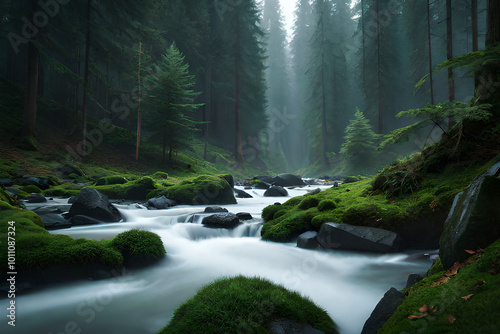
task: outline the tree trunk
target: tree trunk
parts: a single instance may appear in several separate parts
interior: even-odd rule
[[[78,101],[79,87],[79,83],[75,80],[73,90],[74,88],[74,90],[73,113],[74,121],[72,128],[69,133],[71,135],[78,127],[78,116],[79,106]],[[76,63],[75,73],[79,78],[80,74],[80,45],[78,45],[76,51]]]
[[[376,30],[377,52],[377,79],[378,101],[378,133],[382,135],[384,130],[383,125],[383,113],[381,103],[381,82],[382,84],[381,75],[380,52],[380,21],[379,14],[380,16],[379,4],[379,0],[376,0],[376,21],[377,26]]]
[[[86,21],[87,25],[86,36],[85,55],[84,78],[84,85],[82,103],[83,130],[83,149],[82,156],[84,157],[86,154],[86,148],[87,142],[86,144],[87,126],[87,89],[89,89],[89,74],[90,42],[90,18],[91,4],[91,0],[87,0],[87,6]]]
[[[166,151],[166,129],[164,126],[163,137],[163,143],[162,147],[163,151],[162,151],[163,153],[162,162],[165,163]]]
[[[362,83],[364,86],[365,82],[366,78],[365,77],[366,75],[365,70],[366,72],[365,63],[365,23],[364,4],[364,0],[361,0],[361,13],[362,33]]]
[[[324,65],[323,56],[324,58],[323,52],[325,51],[322,51],[322,70],[321,74],[322,94],[322,151],[323,159],[325,166],[329,167],[329,161],[327,155],[327,149],[328,151],[327,142],[327,129],[326,106],[326,97],[325,78],[324,71],[325,73]]]
[[[205,105],[203,109],[203,122],[208,122],[211,113],[212,103],[211,81],[212,79],[212,63],[211,59],[207,59],[207,67],[205,75]],[[205,161],[207,158],[207,150],[209,133],[208,128],[208,123],[204,123],[204,154],[203,156]]]
[[[240,89],[239,84],[240,86],[239,77],[239,58],[237,54],[235,57],[235,127],[236,143],[235,152],[236,160],[238,164],[243,164],[244,162],[243,152],[242,145],[241,119],[240,102]]]
[[[500,1],[496,0],[488,0],[487,28],[486,41],[486,46],[488,46],[500,42]]]
[[[428,48],[429,68],[429,72],[430,76],[429,80],[430,84],[430,90],[431,104],[434,105],[434,96],[433,77],[433,73],[432,54],[431,23],[430,1],[431,0],[427,0],[427,18],[428,40]]]
[[[452,19],[452,0],[446,0],[446,13],[447,11],[446,17],[447,39],[447,60],[453,58],[453,42]],[[455,100],[455,83],[453,79],[453,70],[448,66],[448,81],[449,101],[452,102]]]
[[[478,21],[477,4],[477,0],[471,0],[471,7],[472,27],[472,51],[478,51],[479,47],[478,46]]]
[[[39,63],[39,54],[37,49],[34,44],[30,42],[28,48],[27,80],[25,99],[23,133],[24,136],[35,136],[36,126],[37,102],[38,79]]]
[[[138,60],[139,58],[138,67],[138,112],[137,133],[136,154],[136,161],[138,161],[139,155],[140,140],[141,134],[141,52],[142,46],[140,42],[139,49],[139,55]]]

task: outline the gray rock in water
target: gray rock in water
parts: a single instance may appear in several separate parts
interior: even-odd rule
[[[244,212],[240,212],[235,215],[241,220],[249,220],[253,219],[252,215],[250,213]]]
[[[298,186],[303,186],[307,184],[302,180],[302,178],[301,177],[296,175],[290,174],[280,174],[272,179],[272,184],[283,187]]]
[[[375,334],[392,315],[396,310],[399,305],[405,300],[405,296],[395,288],[392,288],[386,292],[383,297],[376,306],[370,316],[365,323],[363,328],[361,334]]]
[[[204,225],[207,227],[232,229],[241,224],[239,218],[233,213],[217,213],[203,218],[202,223]]]
[[[72,223],[68,220],[62,217],[61,214],[53,213],[47,213],[49,214],[44,214],[40,215],[40,216],[43,221],[45,229],[50,230],[54,230],[68,228],[72,227]]]
[[[421,275],[416,273],[413,273],[409,275],[406,283],[405,288],[409,288],[423,279],[424,279],[424,276]]]
[[[399,249],[399,238],[397,233],[381,229],[370,227],[358,226],[336,223],[324,223],[321,227],[317,237],[319,244],[326,249],[338,249],[362,251],[388,253],[397,252]]]
[[[477,177],[471,184],[467,190],[458,194],[455,198],[448,217],[445,222],[444,230],[440,239],[440,250],[439,254],[444,267],[449,268],[457,261],[462,261],[471,256],[465,250],[475,250],[479,248],[485,248],[493,242],[500,238],[500,178],[498,177],[500,173],[500,161],[493,166],[487,172]]]
[[[288,196],[288,194],[287,190],[280,186],[273,186],[271,187],[265,191],[264,196],[267,197],[277,197]]]
[[[77,215],[72,217],[71,218],[70,220],[73,226],[89,225],[93,225],[100,224],[103,222],[99,220],[94,218],[83,215]]]
[[[211,207],[206,207],[204,211],[206,213],[221,213],[228,212],[228,210],[219,206],[209,206]]]
[[[169,199],[164,196],[160,196],[160,197],[153,198],[148,200],[145,206],[149,209],[156,209],[160,210],[177,205],[176,201]]]
[[[242,190],[236,189],[234,189],[234,191],[236,195],[237,198],[253,198],[253,196],[252,196],[246,192]],[[252,189],[251,186],[250,189]]]
[[[267,328],[271,334],[324,334],[324,332],[318,330],[307,324],[300,323],[294,320],[286,319],[278,319],[273,321],[269,324]]]
[[[315,249],[317,248],[319,244],[317,238],[317,234],[319,234],[315,231],[307,231],[309,232],[305,232],[300,235],[299,236],[297,240],[297,247],[307,249]]]
[[[121,215],[117,208],[112,204],[109,201],[107,197],[95,189],[89,188],[83,188],[80,193],[75,199],[69,211],[68,217],[72,217],[78,215],[84,215],[105,222],[117,222],[122,219]]]
[[[33,193],[25,200],[29,203],[42,203],[47,202],[47,201],[46,197],[40,194],[36,193]]]

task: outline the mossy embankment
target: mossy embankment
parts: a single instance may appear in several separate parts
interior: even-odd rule
[[[15,270],[23,273],[19,278],[30,283],[39,283],[43,281],[52,283],[64,279],[85,279],[94,275],[97,270],[109,270],[118,269],[127,264],[127,259],[132,255],[138,256],[149,261],[156,260],[162,257],[165,253],[161,239],[151,232],[134,230],[125,232],[111,240],[100,240],[75,239],[69,236],[51,234],[44,228],[41,218],[33,212],[14,206],[8,203],[16,200],[2,189],[0,189],[2,200],[0,200],[0,229],[1,247],[0,262],[7,269],[9,245],[15,248]]]
[[[169,324],[158,332],[159,334],[176,333],[238,333],[242,332],[269,333],[269,326],[273,321],[283,319],[291,320],[297,323],[308,325],[327,334],[333,334],[338,333],[336,325],[324,310],[317,306],[310,300],[295,292],[291,292],[282,287],[260,278],[249,278],[241,276],[218,280],[200,289],[194,297],[177,308],[172,319]]]
[[[274,205],[264,208],[262,215],[265,222],[262,231],[262,239],[280,242],[289,242],[305,231],[312,230],[318,231],[324,222],[336,222],[362,226],[376,227],[400,233],[408,247],[417,248],[438,247],[437,242],[455,195],[468,187],[473,178],[486,171],[497,159],[491,161],[485,164],[475,161],[451,164],[438,172],[424,172],[422,168],[429,164],[428,159],[421,154],[415,154],[410,157],[388,166],[373,178],[346,184],[319,192],[313,192],[300,197],[292,198],[280,205]]]
[[[407,289],[403,290],[407,297],[378,333],[388,334],[393,333],[413,332],[438,333],[497,333],[500,323],[497,311],[500,307],[500,241],[497,241],[483,251],[481,249],[468,260],[445,271],[439,261],[430,270],[426,278]]]

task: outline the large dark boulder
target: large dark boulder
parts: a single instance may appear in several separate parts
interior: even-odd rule
[[[36,193],[33,193],[25,200],[29,203],[42,203],[47,202],[47,201],[46,197],[40,194]]]
[[[228,212],[228,210],[219,206],[209,206],[211,207],[206,207],[204,211],[206,213],[219,213]]]
[[[321,227],[317,237],[319,244],[326,249],[337,249],[362,251],[388,253],[397,252],[399,249],[399,237],[397,233],[377,228],[351,225],[338,223],[324,223]]]
[[[203,218],[202,224],[207,227],[232,229],[241,224],[240,220],[235,214],[231,213],[217,213]]]
[[[283,187],[298,186],[303,186],[307,184],[302,180],[302,178],[301,177],[296,175],[290,174],[280,174],[273,178],[273,184],[279,186]]]
[[[50,185],[50,181],[48,179],[44,178],[33,177],[29,177],[27,178],[22,180],[19,184],[22,186],[32,185],[36,186],[41,189],[44,190],[48,189]]]
[[[146,207],[150,210],[155,210],[155,209],[159,210],[166,209],[173,206],[177,205],[176,201],[169,199],[162,195],[163,196],[153,198],[148,200],[146,204]]]
[[[53,230],[69,228],[72,227],[72,223],[68,220],[62,217],[61,214],[53,213],[50,213],[41,215],[40,216],[43,221],[45,229],[49,230]]]
[[[91,225],[95,225],[100,224],[103,222],[99,220],[88,216],[82,215],[77,215],[72,217],[71,216],[70,220],[73,226]]]
[[[317,234],[319,234],[315,231],[307,231],[309,232],[305,232],[300,235],[299,236],[297,240],[297,247],[307,249],[315,249],[317,248],[319,244],[317,238]]]
[[[271,187],[265,191],[264,196],[267,197],[279,197],[288,196],[288,194],[287,190],[280,186],[273,186]]]
[[[122,218],[120,213],[114,205],[110,203],[107,197],[95,189],[89,188],[83,188],[80,193],[75,199],[69,211],[69,217],[80,215],[88,216],[104,222],[119,222]]]
[[[475,178],[469,188],[458,194],[455,198],[448,217],[445,222],[444,230],[440,240],[440,257],[444,267],[449,268],[457,261],[463,261],[470,255],[464,250],[476,250],[479,248],[485,248],[493,242],[500,238],[500,178],[498,177],[500,173],[500,162],[498,162],[485,173]]]
[[[383,297],[376,306],[370,316],[365,323],[362,330],[361,334],[375,334],[392,315],[396,310],[399,305],[404,301],[405,295],[400,292],[394,288],[392,288],[386,292]]]
[[[268,331],[272,334],[324,334],[324,332],[316,329],[309,325],[308,324],[300,323],[294,320],[281,318],[283,319],[278,319],[271,322],[267,327]]]
[[[242,190],[236,189],[234,189],[234,193],[235,193],[237,198],[253,198],[253,196],[252,196],[246,192]]]

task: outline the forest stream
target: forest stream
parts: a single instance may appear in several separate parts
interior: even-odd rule
[[[139,208],[136,204],[116,205],[126,220],[119,223],[77,227],[51,232],[79,238],[99,239],[111,238],[121,232],[135,228],[150,230],[161,236],[167,253],[166,257],[158,263],[145,269],[126,270],[114,278],[95,281],[71,282],[17,297],[18,315],[17,333],[155,333],[168,323],[177,307],[195,294],[198,289],[218,278],[239,275],[264,277],[310,298],[329,313],[344,334],[357,334],[379,300],[390,287],[403,288],[410,273],[425,273],[431,264],[428,259],[406,262],[409,253],[391,254],[374,254],[339,251],[304,250],[291,243],[285,244],[261,241],[260,236],[261,221],[260,214],[264,207],[284,198],[263,197],[264,190],[252,190],[253,199],[238,199],[239,204],[223,206],[231,212],[250,212],[254,218],[232,230],[206,228],[201,223],[201,216],[192,214],[203,212],[204,206],[179,206],[168,210],[150,211]],[[266,313],[266,305],[264,300],[247,319],[234,319],[240,323],[241,332],[246,333],[246,323],[259,322],[260,312]],[[289,197],[303,195],[307,188],[289,190]],[[67,199],[54,199],[53,204],[67,203]],[[1,300],[1,307],[5,307],[9,300]]]

